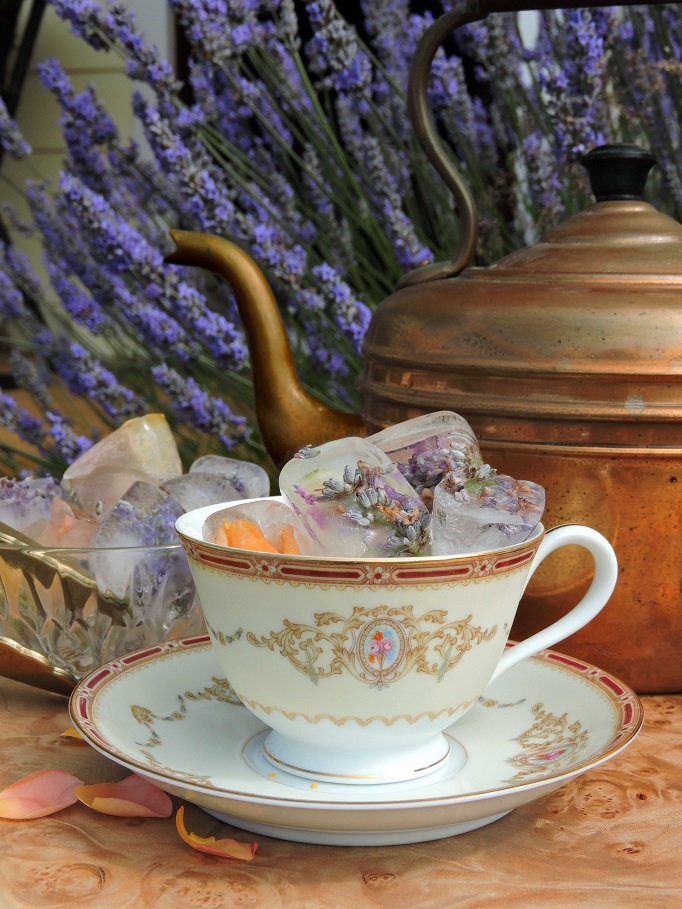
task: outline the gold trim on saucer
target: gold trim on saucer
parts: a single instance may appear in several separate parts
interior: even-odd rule
[[[381,774],[346,774],[325,772],[299,767],[281,760],[270,754],[264,742],[261,746],[266,757],[272,764],[294,773],[313,779],[317,778],[338,779],[373,780],[383,779],[388,782],[395,781]],[[435,770],[446,761],[450,754],[451,749],[448,743],[447,753],[433,763],[422,768],[416,768],[412,772],[416,774],[431,772]]]

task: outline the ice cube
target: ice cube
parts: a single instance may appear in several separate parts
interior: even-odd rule
[[[85,512],[100,519],[105,516],[133,483],[138,479],[155,485],[182,474],[181,461],[174,438],[163,414],[151,414],[142,417],[131,419],[86,451],[65,471],[62,481],[62,489],[74,498]]]
[[[320,554],[356,557],[388,557],[429,554],[429,514],[422,501],[388,456],[377,447],[360,438],[350,437],[323,444],[316,448],[306,447],[285,465],[280,474],[281,492],[299,515]]]
[[[168,493],[148,483],[138,481],[133,484],[100,525],[92,541],[92,546],[102,548],[102,552],[95,553],[93,557],[94,571],[100,591],[123,599],[130,590],[133,577],[136,571],[140,583],[146,578],[159,576],[159,569],[154,565],[154,552],[140,553],[139,558],[134,558],[121,547],[150,547],[179,543],[174,527],[175,521],[185,511]],[[162,582],[157,578],[157,584]]]
[[[51,511],[50,520],[35,538],[40,543],[45,546],[64,548],[88,548],[99,526],[95,519],[81,512],[62,498],[56,497],[51,501]]]
[[[258,527],[268,542],[279,552],[284,552],[283,533],[286,528],[291,528],[295,542],[300,554],[315,555],[315,544],[307,532],[300,519],[291,507],[282,503],[264,500],[241,505],[232,506],[214,513],[206,521],[202,529],[204,539],[211,542],[216,541],[216,535],[225,521],[230,522],[240,520],[250,521]]]
[[[411,419],[395,425],[367,438],[369,442],[388,454],[411,485],[430,506],[432,491],[451,470],[457,466],[480,461],[480,450],[473,430],[464,418],[454,412],[442,411]]]
[[[169,480],[160,484],[160,488],[171,496],[187,511],[209,505],[238,500],[243,498],[236,489],[233,484],[219,475],[196,471]]]
[[[52,503],[55,498],[61,498],[63,494],[57,481],[50,477],[39,478],[30,477],[20,480],[0,476],[0,522],[36,540],[51,521]]]
[[[170,495],[158,487],[142,481],[135,481],[111,510],[99,526],[92,543],[97,547],[152,546],[178,542],[174,527],[175,521],[184,511],[183,507]]]
[[[260,498],[268,495],[270,491],[270,479],[267,473],[260,465],[216,455],[206,455],[195,460],[188,470],[190,474],[197,472],[210,473],[223,478],[233,485],[241,498]]]
[[[545,504],[545,490],[537,484],[529,481],[518,481],[506,475],[497,475],[495,470],[485,464],[475,468],[469,468],[468,475],[451,473],[435,488],[432,519],[432,550],[434,555],[450,555],[492,550],[523,541],[529,537],[541,519]]]

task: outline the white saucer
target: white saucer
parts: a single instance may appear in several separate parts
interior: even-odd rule
[[[72,695],[70,707],[74,724],[93,747],[111,759],[222,820],[252,832],[301,842],[337,845],[387,845],[427,841],[474,830],[560,787],[567,781],[620,752],[637,735],[643,719],[642,705],[635,693],[603,670],[549,650],[510,669],[460,721],[445,732],[452,740],[453,762],[432,775],[407,784],[353,785],[317,783],[277,771],[263,758],[260,743],[266,727],[241,706],[225,681],[207,637],[168,642],[112,661],[82,680]]]

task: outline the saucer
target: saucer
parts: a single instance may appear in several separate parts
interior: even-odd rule
[[[275,770],[263,755],[262,740],[269,729],[243,707],[223,676],[207,636],[201,636],[148,647],[111,661],[82,680],[71,697],[70,708],[74,724],[94,749],[174,795],[193,803],[219,819],[250,832],[301,842],[331,845],[388,845],[428,841],[467,832],[497,820],[510,811],[554,791],[574,777],[616,755],[632,741],[641,727],[644,712],[636,694],[608,673],[586,663],[549,650],[516,665],[490,687],[465,716],[446,730],[454,759],[433,774],[405,784],[348,785],[316,782]]]

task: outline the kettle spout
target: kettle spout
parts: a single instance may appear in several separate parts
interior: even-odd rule
[[[296,372],[286,332],[272,292],[264,275],[250,256],[233,243],[220,237],[198,232],[171,230],[170,235],[177,249],[165,259],[166,263],[202,267],[221,275],[232,288],[245,331],[251,360],[257,419],[265,447],[278,466],[306,444],[317,444],[346,436],[365,436],[366,430],[360,416],[331,410],[308,393],[302,385]]]

